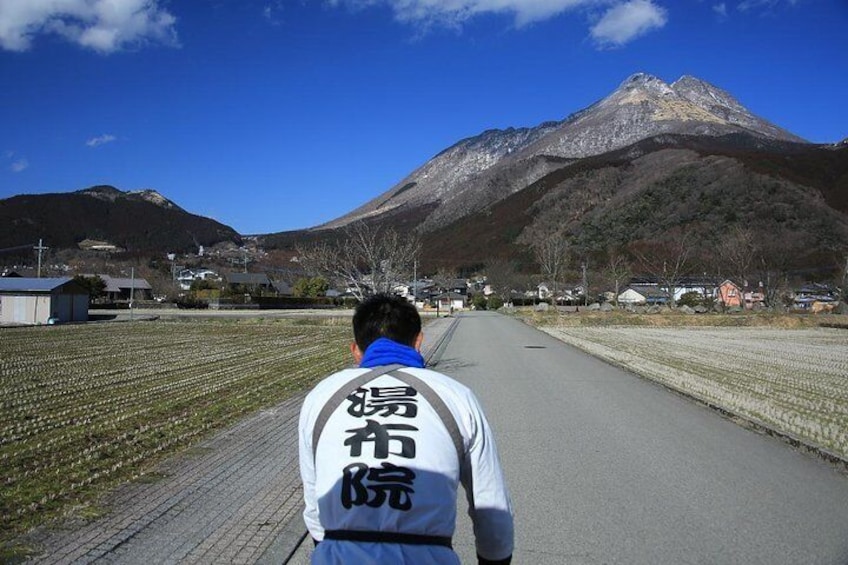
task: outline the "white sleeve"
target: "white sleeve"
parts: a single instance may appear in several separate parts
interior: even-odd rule
[[[323,540],[324,530],[320,523],[318,511],[318,503],[315,489],[316,479],[312,441],[312,436],[315,419],[312,414],[310,398],[308,395],[300,412],[298,431],[299,461],[305,507],[303,515],[306,526],[309,532],[314,539],[319,541]]]
[[[473,522],[477,553],[483,558],[495,561],[505,559],[513,554],[514,533],[513,512],[510,498],[503,474],[493,434],[478,401],[472,394],[470,400],[472,437],[461,477],[469,503],[469,513]]]

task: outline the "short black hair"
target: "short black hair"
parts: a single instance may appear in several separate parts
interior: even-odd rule
[[[375,294],[357,305],[353,318],[353,330],[356,343],[360,350],[364,352],[377,339],[384,337],[404,345],[413,346],[418,335],[421,331],[421,319],[415,306],[405,299],[397,296],[386,294]]]

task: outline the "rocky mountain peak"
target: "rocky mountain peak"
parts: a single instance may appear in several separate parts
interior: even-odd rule
[[[625,80],[616,91],[630,91],[638,89],[642,89],[656,92],[660,94],[666,94],[671,93],[672,89],[668,84],[661,79],[653,75],[646,73],[640,72],[632,75]]]
[[[799,142],[803,140],[751,113],[727,92],[693,76],[683,76],[671,85],[656,76],[640,72],[630,76],[609,96],[559,122],[547,122],[536,127],[486,131],[476,136],[465,139],[442,151],[388,191],[346,215],[318,228],[335,228],[356,220],[425,205],[431,208],[421,229],[434,228],[485,207],[534,182],[569,160],[598,155],[628,146],[647,138],[669,134],[715,137],[740,133],[755,138]]]
[[[106,185],[100,185],[77,191],[77,194],[83,195],[107,201],[114,202],[120,199],[139,200],[147,202],[166,209],[172,210],[185,211],[173,202],[156,191],[151,189],[147,189],[124,192],[112,186]]]
[[[124,195],[124,193],[113,186],[103,185],[96,186],[93,186],[89,188],[77,191],[78,195],[79,194],[113,202],[118,198]]]
[[[685,75],[671,85],[675,93],[702,108],[726,118],[734,113],[743,114],[753,118],[748,110],[726,91],[719,88],[707,82],[689,75]]]
[[[177,210],[183,210],[172,201],[165,197],[155,190],[151,189],[144,189],[142,190],[132,191],[126,192],[127,196],[140,198],[140,199],[166,209]]]

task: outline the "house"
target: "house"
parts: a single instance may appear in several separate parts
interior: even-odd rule
[[[559,292],[555,299],[557,304],[562,305],[573,305],[578,303],[582,298],[582,294],[578,294],[571,290],[566,289]]]
[[[827,285],[818,283],[812,283],[803,286],[793,292],[792,296],[794,309],[810,310],[815,312],[828,311],[835,307],[837,300],[837,292]]]
[[[674,297],[675,301],[679,301],[684,294],[695,292],[702,298],[708,299],[712,299],[716,298],[718,284],[716,279],[705,277],[682,277],[675,286],[674,293]]]
[[[725,307],[741,307],[744,299],[741,288],[735,283],[729,279],[723,281],[719,286],[717,292],[717,301]]]
[[[115,302],[119,301],[140,300],[152,300],[152,295],[153,291],[151,286],[144,278],[118,278],[107,275],[98,275],[105,283],[104,293],[108,299]]]
[[[626,305],[643,305],[666,304],[668,301],[668,294],[657,286],[650,285],[646,286],[638,285],[631,285],[619,294],[618,299],[619,304]]]
[[[280,280],[282,281],[274,281],[272,284],[274,289],[279,296],[293,296],[293,288],[288,282]]]
[[[413,282],[395,285],[393,289],[393,293],[398,296],[405,298],[411,302],[420,303],[432,294],[433,284],[431,281],[421,280]]]
[[[200,269],[182,269],[176,278],[182,290],[190,290],[192,284],[197,280],[202,280],[219,281],[220,277],[217,272],[207,269],[202,268]]]
[[[737,284],[730,280],[724,280],[718,287],[716,294],[716,299],[718,303],[729,308],[741,308],[750,309],[762,305],[765,301],[765,295],[761,286],[756,289],[758,290],[745,291]]]
[[[467,296],[469,287],[467,279],[454,279],[449,281],[447,291],[462,295],[463,296]]]
[[[227,284],[232,288],[240,287],[249,292],[252,292],[273,289],[273,284],[266,273],[231,273],[226,275]]]
[[[458,293],[452,292],[444,292],[433,297],[433,305],[436,307],[438,311],[448,312],[452,312],[455,310],[463,310],[466,306],[466,297]]]
[[[76,321],[87,321],[89,296],[87,289],[69,277],[51,278],[0,277],[0,324],[25,324],[29,325]]]

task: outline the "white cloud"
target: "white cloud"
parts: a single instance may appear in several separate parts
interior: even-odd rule
[[[178,45],[174,16],[158,6],[159,0],[1,0],[0,5],[0,48],[13,51],[25,51],[30,48],[35,37],[44,34],[57,34],[74,43],[102,53],[106,53],[148,42],[155,42],[174,46]]]
[[[25,170],[29,167],[29,163],[27,159],[22,157],[16,159],[12,162],[10,166],[10,170],[16,173],[21,172]]]
[[[787,6],[796,6],[800,0],[743,0],[737,4],[737,10],[744,13],[749,12],[759,12],[765,14],[774,14],[777,9]]]
[[[547,19],[569,10],[595,4],[599,0],[328,0],[329,4],[334,6],[343,5],[356,8],[363,8],[375,6],[387,6],[391,8],[397,20],[408,23],[423,25],[427,27],[434,25],[440,25],[450,27],[458,27],[473,17],[485,14],[504,14],[513,16],[518,27]]]
[[[5,159],[9,162],[8,169],[15,173],[19,173],[25,170],[29,167],[29,163],[28,158],[18,155],[16,151],[6,151],[4,154]]]
[[[391,8],[397,21],[419,26],[425,30],[437,26],[460,29],[465,22],[475,17],[486,14],[501,14],[514,17],[516,27],[520,27],[552,18],[568,11],[590,10],[599,6],[612,6],[591,29],[591,35],[602,46],[619,46],[654,29],[662,28],[667,21],[667,11],[649,0],[428,0],[324,0],[331,6],[343,6],[358,9],[381,6]]]
[[[89,139],[86,143],[87,146],[92,147],[98,147],[98,146],[113,142],[117,139],[114,135],[108,134],[105,134]]]
[[[279,15],[283,10],[283,5],[282,0],[276,0],[273,2],[267,3],[264,7],[263,12],[263,16],[266,21],[272,25],[280,25],[281,21]]]
[[[630,0],[611,7],[591,29],[591,35],[600,46],[621,46],[655,29],[661,28],[668,22],[667,11],[663,8],[656,5],[650,0]]]
[[[722,3],[713,6],[713,11],[719,16],[723,18],[727,17],[728,11],[727,13],[727,8],[726,3]]]

